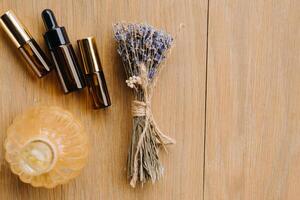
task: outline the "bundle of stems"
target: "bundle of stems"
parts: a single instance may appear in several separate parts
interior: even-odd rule
[[[134,188],[139,181],[142,185],[149,180],[153,182],[157,181],[163,174],[163,167],[159,159],[159,147],[162,146],[166,150],[165,144],[174,144],[175,141],[161,132],[153,117],[151,110],[151,99],[156,82],[162,68],[162,63],[165,59],[167,53],[172,45],[173,41],[172,36],[149,25],[143,24],[118,23],[114,25],[114,35],[118,45],[117,50],[122,60],[127,77],[126,84],[133,89],[133,94],[134,98],[132,102],[133,128],[130,147],[128,154],[128,177],[130,181],[130,185]]]

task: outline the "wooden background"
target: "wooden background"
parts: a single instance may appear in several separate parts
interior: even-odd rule
[[[17,51],[1,29],[0,34],[0,141],[3,145],[6,130],[16,115],[30,106],[41,103],[61,106],[71,111],[84,122],[90,138],[91,152],[88,164],[79,177],[68,184],[51,190],[37,189],[22,183],[10,171],[3,158],[4,149],[0,146],[0,199],[7,200],[31,199],[35,200],[60,199],[80,200],[113,199],[137,199],[188,200],[192,199],[219,200],[251,199],[256,200],[297,200],[300,195],[300,54],[300,2],[296,0],[206,0],[100,0],[79,1],[63,0],[1,0],[0,5],[0,13],[12,8],[45,50],[43,38],[44,29],[40,15],[44,8],[52,8],[60,24],[65,26],[73,43],[80,38],[92,35],[96,37],[113,105],[107,110],[92,110],[87,92],[63,95],[54,72],[40,81],[30,75]],[[125,77],[112,35],[112,24],[119,21],[147,22],[155,26],[163,28],[172,34],[177,35],[176,44],[166,63],[166,67],[158,83],[153,100],[153,111],[161,129],[177,140],[177,144],[171,147],[168,155],[161,153],[165,169],[165,177],[156,185],[147,184],[144,188],[131,189],[126,179],[126,159],[131,131],[130,106],[131,93],[125,84]],[[185,26],[178,34],[180,24]]]

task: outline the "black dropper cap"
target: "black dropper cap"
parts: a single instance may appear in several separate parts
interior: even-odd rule
[[[61,45],[64,45],[70,43],[69,38],[66,32],[65,27],[59,27],[57,23],[56,18],[52,10],[48,9],[45,9],[42,13],[43,20],[46,28],[46,32],[44,36],[50,50],[51,50]]]
[[[59,78],[65,93],[67,93],[81,89],[85,87],[85,82],[83,73],[73,48],[69,40],[65,27],[58,26],[54,13],[50,9],[46,9],[42,12],[42,16],[46,29],[46,33],[44,34],[44,38],[50,51],[55,64],[58,74]]]

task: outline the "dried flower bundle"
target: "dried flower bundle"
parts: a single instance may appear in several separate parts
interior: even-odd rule
[[[143,184],[150,179],[153,183],[159,179],[163,173],[163,167],[160,162],[158,153],[159,147],[176,142],[161,132],[154,120],[151,110],[151,99],[158,75],[162,68],[162,63],[165,59],[167,53],[172,45],[173,39],[170,35],[162,31],[156,29],[149,25],[143,24],[133,24],[119,23],[114,25],[114,34],[118,44],[117,50],[122,59],[123,64],[127,77],[126,83],[134,92],[134,99],[132,102],[133,128],[131,143],[128,155],[128,176],[131,186],[135,188],[137,181]]]

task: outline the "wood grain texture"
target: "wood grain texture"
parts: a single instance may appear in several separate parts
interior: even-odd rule
[[[111,0],[91,0],[87,1],[55,0],[48,1],[44,0],[1,0],[0,5],[0,13],[12,9],[28,28],[37,41],[45,49],[42,33],[45,32],[40,14],[44,8],[51,8],[56,14],[58,23],[65,26],[73,43],[78,39],[92,35],[96,36],[99,50],[112,101],[112,105],[109,109],[96,111],[92,110],[87,91],[67,95],[63,95],[54,72],[40,80],[30,76],[23,61],[17,51],[1,29],[0,34],[0,139],[1,143],[0,152],[0,199],[7,200],[30,199],[34,200],[61,199],[83,200],[110,199],[202,199],[202,179],[205,93],[205,72],[207,5],[207,0],[167,0],[163,1],[157,0],[131,0],[127,1]],[[130,104],[131,94],[125,83],[125,75],[119,58],[116,52],[116,46],[112,34],[112,24],[119,21],[147,22],[155,26],[163,28],[174,35],[178,32],[179,24],[183,23],[185,27],[178,35],[175,46],[167,61],[154,95],[153,104],[153,112],[162,130],[177,140],[176,146],[171,147],[168,155],[161,153],[163,162],[165,166],[165,177],[156,185],[149,185],[133,190],[128,184],[125,171],[127,152],[131,131]],[[28,107],[39,103],[62,106],[73,113],[84,122],[90,138],[91,150],[88,165],[77,179],[66,185],[50,190],[34,188],[21,182],[10,171],[3,158],[4,152],[2,145],[4,141],[6,129],[16,115]]]
[[[268,200],[292,200],[299,199],[300,193],[300,104],[300,78],[300,2],[295,0],[261,0],[243,1],[209,0],[208,60],[207,107],[206,155],[204,199],[215,200],[259,199]]]

